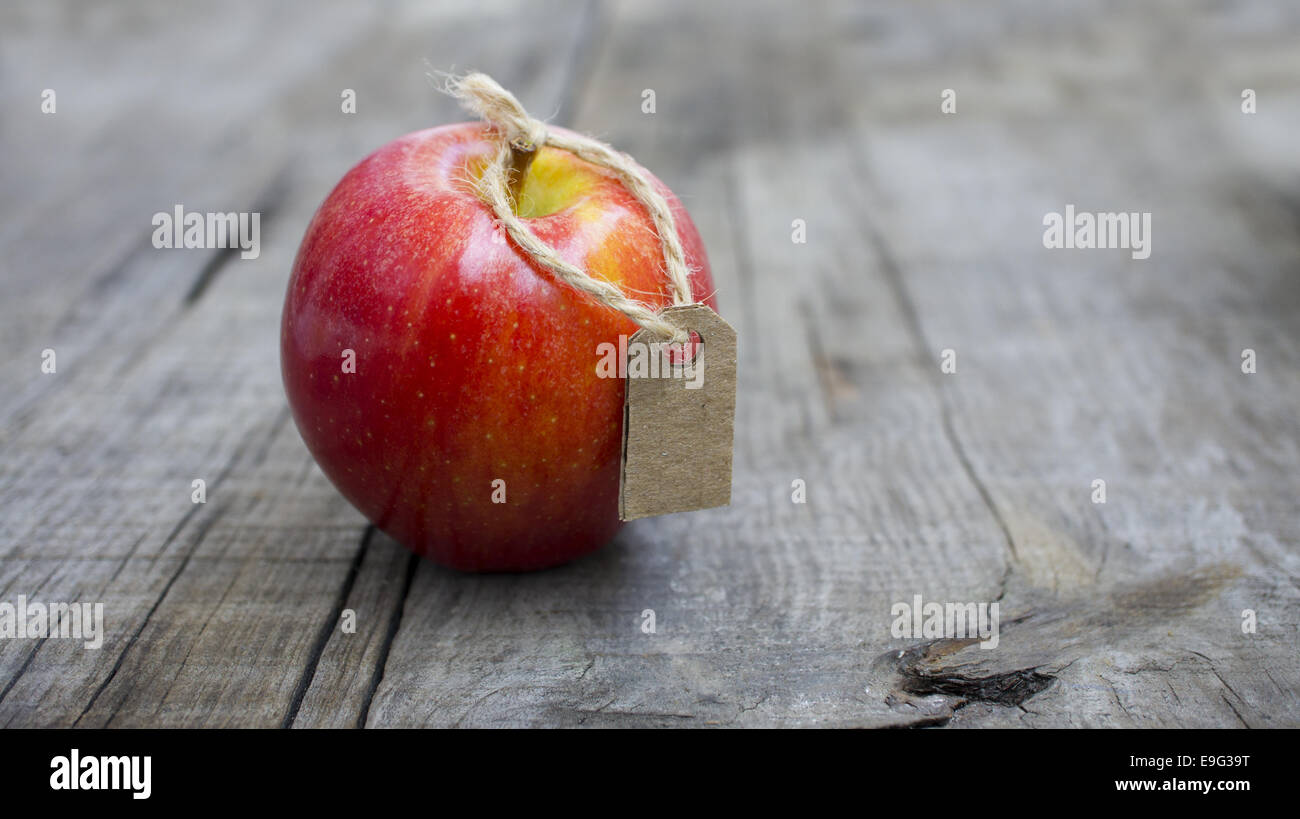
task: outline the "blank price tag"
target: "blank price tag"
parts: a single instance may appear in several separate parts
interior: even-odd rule
[[[674,345],[658,342],[648,330],[640,330],[628,341],[619,518],[626,521],[650,516],[730,505],[737,356],[735,329],[704,304],[668,307],[659,316],[694,335],[690,344]]]

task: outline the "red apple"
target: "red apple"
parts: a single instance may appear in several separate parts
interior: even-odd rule
[[[624,381],[597,377],[597,346],[639,329],[631,320],[566,285],[525,257],[497,226],[493,213],[473,190],[473,180],[494,149],[493,134],[480,124],[464,123],[413,133],[385,145],[347,173],[311,220],[293,266],[282,319],[281,354],[283,379],[293,416],[309,451],[342,494],[376,525],[415,552],[456,569],[479,571],[533,570],[561,564],[600,547],[616,534]],[[520,213],[532,230],[567,260],[657,307],[670,303],[659,239],[644,209],[612,175],[560,149],[542,147],[527,173],[520,195]],[[654,180],[671,204],[692,275],[693,297],[714,306],[712,280],[701,240],[685,209],[665,186]]]

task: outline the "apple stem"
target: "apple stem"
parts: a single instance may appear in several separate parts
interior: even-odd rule
[[[515,206],[515,213],[519,213],[519,197],[529,168],[537,153],[537,146],[531,142],[515,139],[509,143],[510,154],[507,166],[508,192]]]

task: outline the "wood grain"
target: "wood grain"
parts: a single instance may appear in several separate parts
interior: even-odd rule
[[[75,2],[8,4],[0,14],[0,180],[0,600],[103,601],[108,634],[98,651],[69,640],[0,640],[0,726],[1300,726],[1300,287],[1299,16],[1289,3],[1002,4],[955,13],[944,3],[753,3],[741,20],[724,3],[483,2],[367,6],[240,2],[205,9],[127,2],[85,14]],[[536,113],[606,139],[657,173],[689,208],[709,250],[722,313],[738,331],[740,355],[731,507],[636,521],[595,556],[539,575],[459,575],[414,558],[350,509],[311,461],[287,412],[278,375],[278,320],[289,269],[307,220],[336,180],[371,149],[405,132],[463,118],[424,74],[432,68],[489,71]],[[153,249],[150,216],[180,203],[192,210],[260,210],[262,255]],[[1152,213],[1152,254],[1043,248],[1042,217],[1065,208]],[[1000,603],[1000,646],[893,636],[891,606],[922,598]],[[58,113],[40,113],[42,89],[57,89]],[[357,91],[357,114],[340,113],[344,88]],[[57,374],[40,372],[45,348],[58,352]],[[1243,88],[1255,90],[1259,113],[1241,112]],[[193,479],[207,481],[207,503],[191,503]],[[1242,349],[1256,351],[1257,373],[1241,372]],[[956,113],[940,111],[943,89],[956,91]],[[1093,503],[1094,480],[1106,481],[1106,503]]]

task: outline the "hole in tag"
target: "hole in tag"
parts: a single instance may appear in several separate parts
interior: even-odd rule
[[[692,330],[689,334],[691,338],[686,342],[672,342],[663,344],[662,349],[665,361],[672,366],[683,367],[694,363],[702,351],[704,344],[704,340],[697,331]]]

